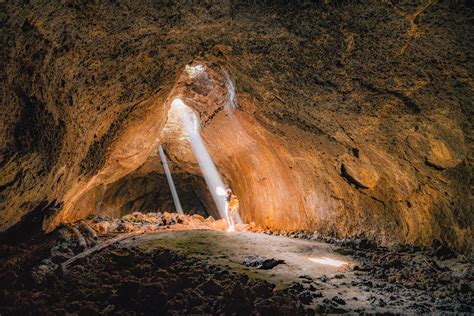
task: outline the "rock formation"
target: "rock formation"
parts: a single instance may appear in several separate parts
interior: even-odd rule
[[[320,3],[292,5],[219,3],[199,6],[142,0],[104,3],[66,1],[46,4],[27,1],[2,5],[2,63],[3,91],[0,132],[0,228],[4,231],[29,221],[49,232],[61,223],[72,222],[97,212],[111,212],[119,216],[138,210],[164,211],[172,202],[156,151],[158,142],[164,146],[184,200],[189,199],[187,208],[203,215],[215,215],[215,207],[192,153],[176,127],[165,128],[171,101],[179,96],[199,115],[204,140],[221,174],[241,199],[242,219],[273,230],[306,230],[339,237],[361,235],[384,244],[407,243],[428,246],[435,240],[464,252],[473,252],[473,215],[469,190],[472,182],[472,102],[474,94],[473,68],[474,12],[471,2],[405,1],[324,1]],[[237,109],[229,111],[228,77],[235,83]],[[185,66],[204,65],[206,76],[192,76]]]

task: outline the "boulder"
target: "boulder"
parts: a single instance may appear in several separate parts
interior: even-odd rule
[[[375,187],[378,182],[380,178],[378,173],[372,164],[368,161],[347,155],[343,157],[343,161],[341,165],[340,172],[341,176],[347,179],[349,182],[354,184],[358,187],[368,189]]]
[[[442,141],[437,139],[429,138],[428,141],[430,149],[426,157],[426,163],[431,166],[437,169],[443,170],[445,169],[452,168],[458,165],[461,161],[449,147]]]
[[[108,233],[111,226],[109,222],[107,221],[103,221],[93,224],[95,230],[99,232],[99,234],[106,234]]]
[[[254,256],[249,256],[244,259],[244,260],[243,264],[248,267],[253,267],[259,269],[264,269],[266,270],[271,269],[280,264],[284,264],[286,262],[283,260],[275,260],[274,258],[268,259],[260,257]]]
[[[442,170],[455,167],[462,161],[464,154],[461,147],[453,141],[449,142],[445,139],[440,139],[441,136],[434,136],[430,134],[425,136],[417,134],[407,136],[407,141],[408,145],[418,156],[422,157],[427,165],[439,170]]]

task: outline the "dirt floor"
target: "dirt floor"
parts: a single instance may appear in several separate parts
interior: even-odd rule
[[[364,240],[320,241],[317,237],[291,233],[292,237],[250,232],[227,232],[219,228],[219,221],[206,220],[198,216],[190,217],[174,215],[148,216],[138,214],[121,219],[116,229],[128,231],[98,234],[82,222],[72,227],[65,227],[35,243],[14,246],[2,245],[1,252],[2,262],[0,272],[0,314],[34,313],[63,314],[257,314],[267,315],[359,312],[380,313],[411,313],[451,311],[473,312],[472,284],[473,278],[472,260],[460,256],[440,261],[438,252],[429,254],[413,247],[402,247],[396,251],[381,249]],[[95,228],[104,226],[104,219],[99,219],[88,222]],[[143,221],[161,221],[152,231]]]
[[[275,285],[275,289],[293,293],[300,303],[306,308],[306,312],[314,311],[319,312],[367,312],[388,313],[425,312],[432,309],[436,300],[425,291],[390,283],[370,276],[369,272],[360,270],[364,262],[351,256],[338,254],[335,250],[342,249],[324,242],[247,232],[228,233],[220,231],[194,230],[192,231],[170,232],[142,236],[122,242],[124,247],[137,247],[145,252],[163,248],[193,257],[210,264],[224,267],[229,271],[246,275],[253,279],[261,279]],[[268,270],[251,268],[242,264],[246,258],[255,256],[282,260],[286,262]]]

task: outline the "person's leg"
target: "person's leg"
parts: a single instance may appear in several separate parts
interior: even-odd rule
[[[235,226],[235,217],[234,219],[235,213],[235,209],[231,209],[229,212],[229,217],[232,228],[233,227]]]
[[[233,226],[230,218],[230,210],[227,202],[225,205],[225,212],[226,220],[228,228],[232,226]]]

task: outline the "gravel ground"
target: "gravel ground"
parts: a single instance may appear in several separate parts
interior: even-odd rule
[[[230,233],[220,230],[202,228],[207,225],[205,220],[194,217],[183,224],[163,222],[154,230],[126,238],[101,249],[96,247],[108,240],[122,236],[124,232],[96,236],[81,225],[77,225],[83,240],[68,226],[29,245],[1,246],[2,264],[0,271],[0,314],[28,313],[131,314],[292,314],[333,313],[354,312],[403,313],[438,312],[444,311],[471,312],[473,304],[471,291],[472,275],[472,263],[461,258],[441,261],[411,247],[389,251],[360,240],[331,243],[316,240],[247,232]],[[98,248],[98,250],[63,267],[63,263],[78,254]],[[135,218],[134,224],[137,228],[140,222]]]

